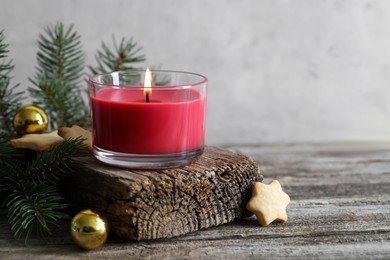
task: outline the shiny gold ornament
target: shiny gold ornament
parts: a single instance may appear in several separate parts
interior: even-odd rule
[[[79,246],[86,249],[94,249],[104,244],[107,238],[108,234],[108,226],[105,221],[96,213],[88,209],[80,212],[72,219],[71,224],[71,235],[75,243]]]
[[[48,126],[48,120],[47,116],[44,111],[40,108],[36,106],[32,105],[25,105],[17,110],[13,121],[13,125],[15,130],[21,135],[29,134],[34,133],[42,133],[46,131]]]

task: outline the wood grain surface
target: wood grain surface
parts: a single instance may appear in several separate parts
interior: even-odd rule
[[[91,156],[85,159],[87,163],[78,169],[66,182],[65,189],[72,204],[82,204],[98,212],[107,219],[111,232],[121,237],[136,240],[148,240],[174,237],[210,227],[228,223],[235,220],[252,215],[245,207],[251,196],[251,186],[253,182],[262,180],[258,164],[249,157],[241,154],[234,153],[228,150],[215,147],[206,147],[200,159],[188,165],[176,168],[157,170],[124,170],[112,167],[101,163]]]
[[[226,146],[230,150],[250,155],[259,162],[265,184],[274,179],[278,179],[284,189],[290,196],[292,200],[287,209],[289,220],[285,223],[274,223],[266,227],[260,227],[254,217],[239,220],[220,226],[194,232],[180,237],[143,242],[134,242],[111,236],[105,246],[93,251],[85,251],[78,248],[72,243],[69,234],[69,223],[62,223],[62,229],[54,235],[46,244],[34,240],[28,245],[13,238],[5,221],[5,210],[0,211],[0,259],[102,259],[219,259],[280,259],[284,258],[303,259],[390,259],[390,143],[339,143],[335,144],[267,145],[244,145]]]

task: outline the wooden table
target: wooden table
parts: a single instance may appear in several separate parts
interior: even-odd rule
[[[68,230],[69,223],[63,223],[62,229],[45,244],[34,240],[28,245],[13,238],[5,221],[6,211],[0,209],[0,259],[75,259],[96,258],[114,259],[133,258],[156,259],[245,259],[250,258],[261,259],[291,257],[296,259],[309,258],[329,258],[390,259],[390,143],[339,143],[335,144],[269,145],[238,145],[225,147],[231,150],[249,155],[259,162],[266,183],[273,179],[278,179],[286,193],[290,195],[292,201],[287,209],[289,220],[285,224],[275,223],[267,227],[260,227],[254,217],[241,220],[176,238],[151,241],[134,242],[113,237],[100,249],[92,251],[81,250],[72,243]]]

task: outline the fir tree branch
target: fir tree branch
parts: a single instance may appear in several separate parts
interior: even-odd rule
[[[4,41],[4,35],[3,31],[0,31],[0,126],[1,124],[0,133],[1,135],[5,135],[9,137],[16,135],[12,123],[16,110],[20,107],[22,98],[22,92],[15,92],[19,84],[15,85],[11,87],[10,84],[11,79],[9,75],[14,67],[11,60],[7,62],[8,45]]]
[[[10,195],[6,205],[9,210],[8,219],[11,226],[11,229],[16,237],[25,236],[26,241],[33,234],[41,237],[50,234],[53,227],[57,226],[57,223],[59,219],[67,218],[68,216],[60,211],[67,206],[63,203],[63,199],[52,186],[48,186],[43,183],[36,184],[34,183],[26,183],[25,185],[16,187]]]
[[[31,80],[35,85],[39,86],[39,90],[31,88],[29,88],[30,93],[32,97],[38,100],[34,103],[37,105],[45,108],[46,112],[51,119],[56,117],[56,120],[51,122],[52,129],[57,125],[60,127],[65,125],[65,114],[64,110],[67,109],[66,104],[67,100],[65,99],[69,90],[67,87],[61,87],[62,82],[55,78],[50,80],[44,71],[40,76],[39,81]]]
[[[73,29],[73,25],[70,25],[66,31],[62,23],[59,23],[54,26],[50,26],[44,29],[46,34],[40,34],[38,43],[39,49],[37,56],[39,74],[46,73],[47,78],[49,81],[54,78],[60,81],[67,82],[72,85],[76,85],[81,82],[81,77],[83,72],[84,56],[81,47],[80,37]]]
[[[74,158],[85,156],[89,153],[85,144],[83,144],[84,139],[80,138],[71,139],[58,144],[49,150],[38,153],[36,157],[25,171],[25,175],[27,179],[32,181],[36,183],[43,182],[52,184],[56,184],[59,180],[68,175],[72,172],[72,168],[81,162]]]
[[[0,205],[5,205],[5,204],[9,199],[10,194],[15,188],[20,186],[21,185],[20,180],[22,178],[23,174],[23,169],[19,164],[13,163],[14,164],[10,163],[6,164],[1,164],[0,167],[0,195],[3,194],[0,198]]]
[[[6,57],[7,59],[8,47],[8,43],[7,45],[4,41],[5,35],[4,37],[4,32],[2,29],[0,32],[0,58],[2,61],[0,64],[0,79],[4,78],[8,78],[8,76],[10,72],[15,67],[12,65],[12,61],[5,61]]]
[[[6,144],[3,140],[0,144],[0,193],[5,191],[10,192],[15,186],[19,185],[20,178],[23,174],[23,167],[20,165],[23,164],[19,162],[18,158],[22,159],[19,154],[16,153],[14,149]],[[2,204],[5,200],[4,196],[0,201]]]
[[[31,95],[35,100],[34,104],[41,106],[47,112],[50,119],[50,125],[53,129],[64,126],[70,126],[74,124],[86,127],[90,125],[89,108],[85,101],[87,98],[87,86],[84,91],[80,91],[80,83],[85,84],[82,81],[82,76],[84,65],[84,56],[81,47],[80,37],[73,29],[73,25],[66,29],[61,22],[53,26],[45,28],[45,34],[40,34],[38,44],[39,49],[37,55],[38,66],[37,71],[33,78],[30,78],[30,82],[35,86],[28,89]]]
[[[10,224],[15,236],[19,237],[24,236],[27,240],[32,234],[43,236],[50,234],[52,229],[58,220],[67,216],[61,210],[68,206],[63,203],[63,199],[56,190],[59,180],[73,172],[73,167],[81,163],[77,158],[88,154],[87,147],[83,143],[83,138],[78,138],[65,141],[55,146],[50,150],[38,153],[35,157],[27,166],[19,163],[14,157],[7,154],[7,152],[15,154],[20,151],[7,146],[4,140],[0,142],[0,192],[7,191],[2,199],[9,210],[8,220]],[[7,161],[10,157],[15,159]]]
[[[110,49],[103,41],[102,46],[102,50],[98,50],[95,58],[98,64],[96,67],[88,66],[92,74],[108,73],[113,71],[126,70],[134,69],[133,64],[141,62],[146,60],[145,55],[139,53],[142,49],[141,47],[137,47],[137,43],[134,42],[133,39],[127,40],[124,38],[121,39],[119,46],[117,45],[114,37],[113,36],[114,50],[110,50]]]
[[[24,154],[19,150],[14,149],[10,144],[9,140],[5,137],[4,136],[0,136],[0,165],[8,165],[23,162],[24,158]]]
[[[3,194],[0,198],[0,204],[4,204],[9,196],[9,192],[15,187],[19,185],[19,181],[24,172],[23,167],[25,158],[23,153],[19,150],[17,150],[10,146],[10,142],[3,137],[1,137],[0,140],[0,195]]]

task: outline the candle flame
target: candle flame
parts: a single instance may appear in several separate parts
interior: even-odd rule
[[[147,95],[152,93],[151,84],[152,74],[148,67],[145,72],[144,89],[144,94]]]

